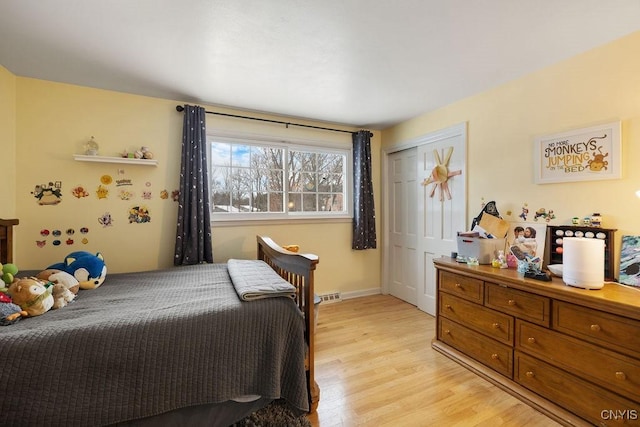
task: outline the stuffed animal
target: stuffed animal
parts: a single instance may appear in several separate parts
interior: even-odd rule
[[[54,284],[50,284],[52,288],[52,294],[54,301],[52,309],[58,309],[64,307],[76,297],[76,294],[72,293],[64,284],[60,283],[56,283]]]
[[[64,271],[59,270],[55,269],[47,269],[37,274],[35,277],[43,281],[48,282],[55,284],[62,284],[67,289],[74,294],[77,294],[80,287],[79,282],[74,276]]]
[[[0,285],[0,291],[6,291],[6,287],[12,283],[15,279],[15,275],[18,273],[18,269],[16,265],[11,263],[1,264],[0,262],[0,274],[1,278]]]
[[[78,280],[80,289],[94,289],[100,286],[105,281],[107,270],[102,253],[93,254],[85,251],[79,251],[73,252],[66,256],[63,262],[57,263],[50,266],[46,269],[54,269],[63,271],[70,274]]]
[[[284,247],[282,248],[291,252],[298,252],[299,250],[299,245],[291,244],[293,245],[285,245],[281,247]]]
[[[4,293],[0,292],[0,326],[7,326],[12,324],[16,322],[21,319],[22,316],[26,317],[28,312],[24,311],[19,305],[13,303],[11,297]]]
[[[10,285],[8,292],[14,303],[21,307],[29,316],[36,316],[41,315],[50,310],[54,304],[54,300],[51,287],[47,288],[44,283],[34,278],[22,278]]]

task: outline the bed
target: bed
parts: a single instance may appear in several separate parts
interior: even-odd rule
[[[81,290],[75,300],[65,307],[0,328],[0,387],[4,395],[0,402],[1,424],[14,426],[181,425],[227,426],[276,399],[283,399],[300,413],[315,411],[319,398],[319,389],[314,379],[313,360],[314,309],[313,274],[318,261],[317,256],[297,254],[284,250],[267,237],[257,236],[257,257],[296,288],[294,297],[263,298],[242,302],[231,282],[227,263],[187,266],[149,272],[109,274],[102,286],[93,290]]]

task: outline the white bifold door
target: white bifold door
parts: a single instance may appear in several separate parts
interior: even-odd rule
[[[466,126],[462,124],[423,136],[411,142],[409,147],[396,151],[387,151],[386,166],[386,210],[388,217],[386,221],[385,279],[389,293],[416,306],[425,312],[435,315],[436,301],[434,257],[447,256],[457,249],[456,233],[466,229]]]

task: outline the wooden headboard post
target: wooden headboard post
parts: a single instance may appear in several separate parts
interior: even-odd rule
[[[264,261],[268,264],[282,277],[296,287],[297,291],[296,301],[305,318],[305,340],[308,345],[307,368],[307,379],[310,407],[310,414],[316,410],[319,400],[320,391],[314,376],[314,336],[315,332],[314,277],[314,272],[319,260],[316,255],[308,254],[301,254],[289,251],[281,247],[268,237],[257,236],[257,259]]]
[[[13,262],[13,227],[19,223],[19,219],[0,219],[0,263],[4,264]]]

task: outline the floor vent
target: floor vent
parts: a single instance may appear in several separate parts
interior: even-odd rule
[[[332,293],[331,293],[320,295],[322,302],[329,303],[334,302],[338,302],[342,300],[339,292],[334,292]]]

